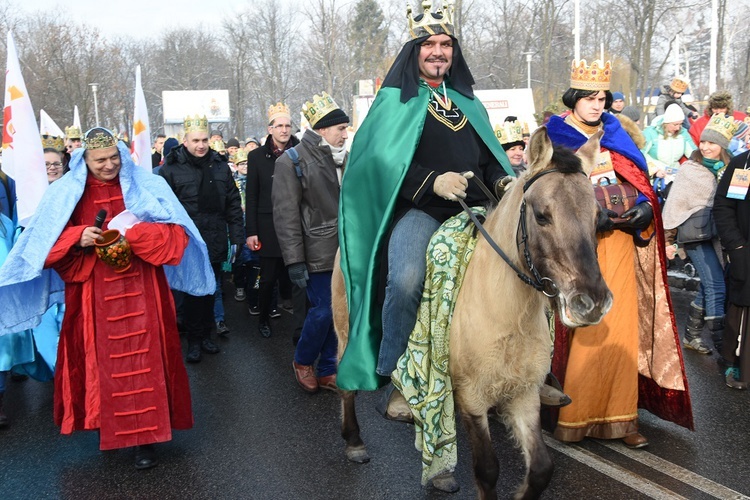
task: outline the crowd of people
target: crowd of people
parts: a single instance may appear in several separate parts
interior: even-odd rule
[[[9,425],[2,404],[8,375],[55,381],[54,417],[62,432],[99,429],[101,449],[136,447],[135,467],[143,470],[157,464],[154,444],[171,439],[171,430],[191,428],[193,415],[180,335],[186,338],[188,364],[221,350],[214,337],[230,334],[223,307],[225,278],[231,275],[233,295],[258,321],[258,335],[268,338],[280,309],[293,314],[295,350],[292,373],[302,390],[383,390],[378,410],[388,419],[412,421],[413,409],[390,380],[414,327],[425,275],[425,251],[432,234],[449,218],[461,212],[459,198],[471,206],[493,203],[471,178],[481,179],[500,200],[509,181],[524,172],[529,129],[513,115],[493,125],[472,89],[474,81],[452,28],[422,24],[417,14],[410,38],[398,55],[349,150],[349,117],[326,92],[311,97],[301,110],[309,126],[300,136],[293,133],[292,111],[282,102],[269,104],[267,137],[241,141],[210,130],[206,116],[186,116],[182,138],[156,136],[150,172],[135,165],[125,144],[108,129],[68,127],[65,138],[43,137],[48,189],[29,225],[20,229],[13,211],[18,194],[13,180],[0,170],[0,301],[21,305],[0,318],[0,427]],[[595,175],[633,191],[632,205],[619,213],[604,205],[597,220],[598,262],[615,304],[600,324],[570,330],[557,320],[550,348],[552,381],[540,394],[542,403],[556,408],[547,422],[556,439],[574,443],[585,438],[620,439],[632,449],[649,445],[638,427],[638,407],[690,429],[694,428],[682,347],[704,355],[715,351],[727,387],[745,390],[750,379],[747,315],[750,304],[749,277],[748,120],[724,90],[711,95],[702,117],[681,100],[690,84],[679,76],[665,86],[649,125],[642,130],[640,112],[623,93],[610,90],[610,63],[574,61],[569,88],[560,98],[569,111],[549,117],[546,126],[552,144],[576,150],[598,131],[604,131]],[[680,340],[667,284],[668,262],[679,254],[692,261],[701,281]],[[339,249],[350,314],[349,346],[339,362],[331,306],[331,278]],[[700,225],[702,236],[688,237],[688,225]],[[122,236],[105,245],[105,234],[114,229]],[[122,267],[110,265],[113,253]]]

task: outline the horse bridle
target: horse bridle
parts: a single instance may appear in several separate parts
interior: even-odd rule
[[[491,237],[477,217],[460,197],[458,200],[464,210],[494,251],[501,257],[523,282],[550,298],[556,297],[560,292],[550,277],[542,277],[533,263],[528,246],[528,234],[526,220],[526,199],[523,200],[520,209],[520,216],[517,231],[517,245],[522,246],[524,258],[531,277],[512,262],[509,258]],[[554,168],[538,173],[525,182],[523,189],[524,194],[532,184],[541,177],[547,174],[560,171]],[[498,203],[498,199],[484,184],[480,179],[475,176],[473,178],[481,189],[493,202]]]

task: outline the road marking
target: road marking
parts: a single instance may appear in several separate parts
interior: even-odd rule
[[[724,499],[743,500],[750,500],[750,497],[717,483],[694,472],[679,466],[643,450],[632,450],[619,443],[614,443],[598,440],[598,443],[631,459],[667,475],[716,498]]]
[[[547,446],[616,480],[645,495],[657,500],[685,499],[686,497],[681,496],[664,487],[620,466],[574,444],[564,444],[547,435],[543,435],[544,440]]]

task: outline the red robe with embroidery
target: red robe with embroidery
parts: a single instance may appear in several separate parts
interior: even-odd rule
[[[92,225],[100,209],[107,209],[107,221],[125,209],[119,178],[108,182],[98,181],[89,174],[84,192],[62,233],[48,255],[45,266],[54,268],[66,283],[66,312],[60,335],[57,366],[55,375],[54,418],[64,435],[76,430],[100,429],[100,449],[105,450],[167,441],[171,439],[171,430],[192,428],[193,420],[187,375],[182,359],[173,298],[162,265],[178,265],[188,242],[188,236],[180,225],[142,222],[129,229],[126,236],[132,248],[132,265],[126,272],[118,273],[98,258],[93,250],[83,250],[76,246],[84,229]]]

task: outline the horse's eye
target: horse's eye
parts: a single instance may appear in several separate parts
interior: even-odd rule
[[[538,212],[534,212],[534,216],[536,221],[538,225],[542,226],[549,225],[551,222],[549,218],[548,218],[543,214]]]

